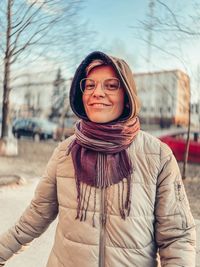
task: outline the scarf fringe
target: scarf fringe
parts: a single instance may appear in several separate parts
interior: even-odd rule
[[[125,191],[125,181],[123,180],[119,183],[117,185],[118,193],[117,191],[118,197],[118,207],[121,218],[125,221],[126,217],[130,215],[131,203],[131,179],[129,179],[131,178],[127,179],[127,191]],[[86,221],[87,217],[87,214],[91,197],[92,187],[92,186],[80,182],[80,184],[78,187],[80,191],[78,195],[81,197],[77,198],[78,202],[77,207],[77,214],[75,218],[75,219],[79,219],[82,223],[82,221]],[[96,227],[95,219],[96,211],[96,197],[97,189],[104,190],[105,190],[105,205],[104,209],[105,211],[104,216],[101,221],[102,224],[105,224],[107,220],[109,207],[108,209],[109,202],[108,199],[108,191],[109,187],[104,187],[100,188],[94,187],[94,197],[93,201],[94,205],[93,207],[92,222],[92,227]],[[126,192],[126,196],[125,198],[125,194]]]

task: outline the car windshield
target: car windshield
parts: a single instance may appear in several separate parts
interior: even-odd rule
[[[40,127],[47,128],[51,128],[49,127],[53,128],[57,126],[52,122],[49,121],[45,119],[34,119],[33,121],[39,125]]]

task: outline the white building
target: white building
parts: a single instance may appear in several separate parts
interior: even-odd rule
[[[191,124],[200,131],[200,99],[199,102],[193,103],[191,106]]]
[[[45,73],[27,74],[22,76],[17,82],[13,84],[10,96],[10,106],[13,117],[37,115],[45,117],[49,114],[52,106],[52,98],[54,83],[55,78],[56,80],[56,72],[49,73]],[[65,80],[65,85],[67,93],[68,98],[69,87],[71,82],[70,80]]]
[[[190,88],[190,80],[188,75],[183,72],[179,70],[173,70],[169,71],[164,71],[148,73],[139,73],[134,75],[138,92],[139,97],[141,101],[141,107],[140,118],[143,124],[159,124],[163,127],[172,125],[170,124],[181,125],[187,125],[188,121],[189,102]]]

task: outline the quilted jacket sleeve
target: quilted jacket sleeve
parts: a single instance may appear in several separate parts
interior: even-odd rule
[[[195,248],[196,242],[196,233],[194,220],[192,216],[182,180],[177,162],[168,146],[162,143],[161,146],[161,166],[160,173],[158,178],[157,193],[156,205],[155,209],[156,221],[155,229],[156,233],[156,240],[158,245],[161,262],[161,267],[195,267],[195,256],[196,252]]]
[[[58,211],[58,207],[56,189],[56,174],[58,151],[57,147],[48,163],[44,174],[36,189],[34,197],[30,204],[24,212],[17,223],[0,237],[0,266],[2,266],[12,255],[16,253],[35,238],[39,236],[46,230],[50,223],[54,220],[57,215]]]

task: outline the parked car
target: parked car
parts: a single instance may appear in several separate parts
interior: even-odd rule
[[[25,137],[30,137],[34,139],[36,141],[49,139],[53,138],[54,135],[56,130],[56,124],[53,123],[45,119],[37,118],[27,118],[25,119],[16,119],[13,124],[12,129],[12,131],[14,135],[16,138]]]
[[[178,162],[179,161],[183,161],[185,153],[187,136],[187,131],[185,130],[180,130],[180,131],[168,134],[169,135],[160,136],[159,139],[169,145],[169,146],[172,150]],[[191,131],[190,136],[190,140],[188,158],[188,162],[195,163],[200,163],[200,132],[198,131]]]
[[[54,140],[56,141],[60,141],[65,139],[70,136],[74,134],[74,126],[77,120],[77,118],[73,117],[74,118],[69,118],[65,119],[63,123],[58,123],[56,130],[54,134]]]

